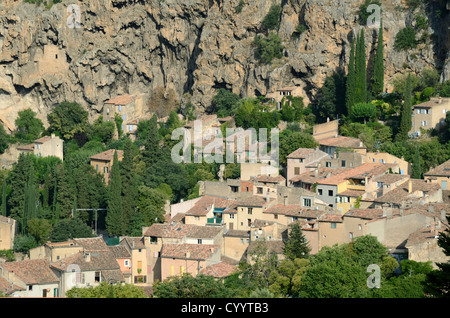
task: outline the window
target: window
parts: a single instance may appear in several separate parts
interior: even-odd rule
[[[294,169],[294,173],[295,175],[299,175],[300,173],[300,168],[299,167],[295,167]]]
[[[278,214],[274,214],[274,219],[278,219]]]
[[[362,225],[360,224],[358,224],[358,229],[361,230],[362,230]]]
[[[130,267],[130,261],[128,260],[124,260],[124,266],[126,267]]]
[[[36,144],[37,149],[39,150],[40,148],[40,144]]]
[[[122,118],[125,122],[126,118],[126,115],[124,114],[123,113]]]
[[[248,208],[248,214],[252,214],[252,209],[254,208]]]
[[[382,188],[383,186],[383,182],[377,182],[377,188]]]
[[[326,163],[326,167],[331,167],[331,162],[327,161]]]
[[[122,105],[119,105],[118,108],[119,111],[122,111]]]
[[[231,192],[237,193],[239,189],[238,186],[230,186]]]
[[[133,129],[133,125],[129,125],[129,131],[131,132]]]
[[[96,282],[100,282],[100,272],[96,271],[95,274],[94,282],[95,281]]]
[[[250,227],[251,227],[252,222],[251,219],[248,219],[247,222],[247,226]]]
[[[441,181],[441,189],[446,190],[447,190],[447,181]]]
[[[342,167],[346,167],[346,160],[341,160],[341,165]]]
[[[197,242],[197,244],[202,244],[202,239],[198,239]]]
[[[311,199],[307,198],[304,198],[303,203],[303,205],[307,207],[311,207]]]
[[[96,165],[96,169],[98,172],[99,168],[98,164],[96,164]]]
[[[318,189],[318,194],[321,195],[323,194],[323,190],[322,189]]]
[[[328,196],[333,196],[333,190],[328,190]]]
[[[257,187],[257,192],[258,194],[262,194],[263,192],[263,188],[261,187]]]
[[[32,291],[33,290],[33,286],[32,285],[28,285],[28,291]]]
[[[198,216],[194,216],[194,220],[197,221],[201,220],[200,219],[200,217]]]
[[[331,227],[332,229],[336,229],[336,223],[332,222],[334,223],[331,223]]]
[[[353,239],[353,234],[351,231],[349,234],[350,239]]]
[[[229,218],[232,219],[234,219],[234,214],[229,214]]]

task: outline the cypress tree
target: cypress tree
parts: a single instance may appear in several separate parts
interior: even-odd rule
[[[414,158],[413,161],[411,178],[417,179],[421,179],[422,177],[422,171],[420,161],[420,157],[419,148],[417,145],[415,152]]]
[[[383,30],[382,21],[380,21],[380,26],[376,51],[374,61],[372,79],[372,90],[373,96],[377,96],[383,92],[384,86],[384,51],[383,34]]]
[[[115,152],[114,155],[113,164],[111,168],[111,174],[109,194],[107,205],[106,226],[108,233],[113,236],[117,236],[123,234],[123,216],[122,193],[121,178],[120,174],[120,170],[117,152]]]
[[[137,192],[136,175],[134,171],[133,160],[133,153],[132,144],[131,140],[127,139],[125,144],[124,151],[124,155],[123,159],[121,163],[122,190],[123,200],[123,223],[124,227],[123,229],[124,233],[129,233],[130,224],[136,205],[137,198],[138,196]]]
[[[20,224],[22,220],[23,216],[24,208],[24,193],[25,187],[28,181],[33,164],[32,154],[20,154],[18,160],[16,164],[11,172],[11,180],[10,182],[12,190],[10,194],[8,203],[10,207],[10,217],[17,220]]]
[[[299,223],[294,223],[290,225],[291,229],[290,233],[289,233],[287,241],[285,242],[284,251],[286,258],[293,260],[296,258],[307,258],[311,250],[306,239],[303,234]]]
[[[22,227],[21,229],[23,235],[27,226],[28,221],[32,219],[37,217],[36,197],[36,193],[34,181],[34,171],[33,166],[30,172],[27,183],[25,184],[24,195],[24,209],[22,221]]]
[[[157,117],[154,115],[149,121],[149,129],[148,133],[147,138],[144,143],[144,149],[142,153],[144,162],[146,163],[146,167],[148,168],[158,160],[161,154],[161,151],[159,146],[160,138],[158,130]]]
[[[7,203],[6,186],[6,180],[4,180],[2,186],[2,198],[1,215],[5,216],[6,218],[7,214]]]
[[[348,72],[346,82],[346,103],[347,115],[351,115],[351,109],[354,104],[355,92],[355,44],[353,38],[351,41],[350,56],[348,68]]]
[[[76,206],[76,190],[71,181],[68,169],[62,164],[57,172],[57,187],[56,204],[57,208],[58,218],[67,218],[71,215],[72,211]]]
[[[395,139],[398,141],[406,141],[408,138],[408,134],[411,129],[412,125],[412,93],[411,74],[409,73],[407,78],[404,96],[404,99],[401,112],[400,127]]]
[[[360,33],[357,39],[356,49],[355,56],[355,98],[354,102],[359,104],[359,102],[363,103],[367,102],[367,80],[366,61],[365,44],[365,40],[364,29],[361,29]]]

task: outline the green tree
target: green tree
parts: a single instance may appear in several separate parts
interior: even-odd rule
[[[355,94],[354,103],[364,102],[363,103],[367,102],[367,81],[366,60],[365,41],[365,37],[364,28],[362,28],[357,38],[355,56]]]
[[[283,131],[279,137],[279,159],[280,165],[285,165],[287,161],[286,157],[291,153],[299,148],[314,148],[319,145],[312,136],[312,135],[305,132],[297,132]]]
[[[383,28],[382,21],[380,21],[380,26],[378,34],[377,46],[373,64],[372,85],[372,92],[373,96],[377,96],[383,92],[384,88],[384,51],[383,32]]]
[[[297,258],[293,260],[287,259],[280,262],[276,269],[271,272],[269,279],[270,284],[268,289],[275,295],[283,297],[298,297],[301,289],[302,278],[307,269],[310,264],[310,260],[303,258]]]
[[[420,160],[421,160],[419,148],[417,145],[414,157],[414,161],[413,161],[411,178],[416,179],[421,179],[422,177],[422,172]]]
[[[406,141],[408,138],[408,134],[411,129],[412,125],[412,88],[411,75],[409,74],[407,79],[404,96],[404,100],[401,112],[401,117],[400,122],[399,131],[396,137],[397,141]]]
[[[213,276],[209,276],[200,274],[195,277],[188,273],[181,276],[172,276],[166,279],[162,282],[157,281],[154,285],[153,283],[154,297],[159,298],[227,298],[234,297],[235,293],[234,291],[224,285],[222,281],[216,280]]]
[[[48,120],[49,124],[49,132],[59,132],[64,139],[67,140],[72,139],[76,134],[80,134],[85,133],[88,123],[88,112],[82,108],[79,104],[70,102],[63,102],[54,108],[52,112],[47,115]]]
[[[42,245],[46,242],[47,242],[50,236],[52,230],[52,226],[51,224],[48,220],[40,218],[33,218],[28,221],[27,224],[28,233],[34,237],[38,245]]]
[[[407,26],[399,31],[396,35],[394,44],[394,48],[398,51],[407,50],[417,47],[416,32],[413,26]]]
[[[337,119],[341,115],[346,113],[346,106],[345,95],[341,93],[344,92],[346,88],[344,75],[340,72],[336,72],[327,77],[320,91],[320,96],[318,100],[317,107],[315,111],[316,116],[322,121],[325,122],[328,118],[332,120]]]
[[[440,262],[436,263],[438,269],[434,270],[427,274],[426,283],[426,289],[428,293],[435,297],[442,298],[450,298],[450,261],[445,262]],[[441,247],[443,252],[447,257],[450,256],[450,229],[447,225],[446,230],[439,233],[438,246]],[[450,216],[446,216],[447,224],[450,224]]]
[[[355,68],[355,44],[353,39],[352,39],[350,44],[351,46],[350,51],[350,55],[346,80],[345,101],[347,114],[349,115],[351,114],[351,110],[355,100],[355,90],[356,80],[355,75],[356,77]]]
[[[124,229],[126,233],[128,233],[131,220],[136,207],[136,203],[138,195],[137,183],[137,179],[134,167],[133,159],[134,157],[134,151],[133,146],[131,140],[127,139],[127,142],[125,143],[124,154],[121,164],[121,176],[123,213],[123,219]]]
[[[6,132],[3,126],[3,125],[0,124],[0,154],[3,154],[5,150],[9,147],[10,138]]]
[[[311,250],[298,222],[290,224],[290,231],[287,239],[284,243],[284,253],[286,257],[291,260],[298,258],[307,258]]]
[[[76,191],[73,182],[72,176],[67,166],[63,164],[57,170],[57,182],[56,184],[57,190],[55,194],[55,207],[58,207],[57,215],[54,216],[57,218],[68,218],[72,213],[72,209],[76,208]]]
[[[66,292],[66,297],[71,298],[129,298],[127,299],[136,298],[148,298],[143,289],[137,286],[128,283],[122,284],[110,284],[107,282],[101,282],[98,286],[82,287],[74,287]]]
[[[90,140],[97,140],[104,143],[109,143],[114,135],[115,129],[116,129],[114,123],[110,121],[105,121],[103,120],[103,116],[99,116],[95,121],[94,124],[89,127],[88,130],[89,131],[88,136]]]
[[[367,120],[371,120],[375,118],[377,113],[376,107],[374,104],[365,102],[366,103],[357,103],[353,105],[352,110],[351,117],[357,120],[358,120],[362,119],[365,125],[367,121]]]
[[[267,31],[270,30],[277,29],[279,25],[281,12],[281,6],[277,4],[273,4],[270,8],[268,13],[267,14],[264,18],[261,25],[263,30]]]
[[[256,45],[256,54],[262,63],[266,64],[270,64],[274,58],[280,58],[284,55],[282,55],[283,48],[280,37],[274,32],[270,32],[268,36],[264,37],[259,34],[255,37],[254,42],[255,47]]]
[[[154,223],[161,223],[164,219],[164,207],[167,199],[166,195],[157,190],[142,185],[138,187],[138,202],[137,206],[139,213],[143,214],[144,223],[148,226]]]
[[[233,115],[237,108],[238,108],[240,99],[239,95],[235,94],[224,88],[220,88],[214,96],[212,100],[212,104],[211,105],[214,113],[215,113],[220,117],[224,117]]]
[[[114,152],[113,163],[111,169],[111,173],[110,186],[107,205],[106,226],[109,235],[114,236],[122,235],[124,233],[123,214],[122,195],[121,176],[119,163],[118,158],[117,152],[118,151]]]
[[[43,122],[34,116],[37,114],[30,109],[25,109],[25,110],[18,112],[18,116],[15,121],[16,128],[15,135],[19,140],[32,141],[40,137],[40,136],[44,130]]]
[[[50,236],[50,242],[61,242],[69,240],[76,238],[86,238],[93,237],[92,229],[88,226],[79,218],[75,217],[76,218],[64,219],[60,220],[56,222],[52,229]]]

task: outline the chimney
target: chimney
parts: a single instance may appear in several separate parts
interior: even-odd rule
[[[446,222],[446,212],[445,210],[441,210],[440,216],[440,220],[443,222]]]
[[[190,252],[186,252],[185,256],[186,258],[190,258]]]
[[[88,252],[84,252],[84,259],[86,262],[90,262],[91,260],[91,254]]]
[[[383,211],[383,216],[387,218],[391,218],[392,216],[392,208],[387,205],[383,205],[382,209]]]
[[[51,135],[52,140],[54,137],[55,139],[55,134],[53,132]]]
[[[318,171],[317,167],[314,171],[314,176],[317,177],[318,177]]]
[[[286,196],[284,196],[284,205],[286,206],[287,205],[287,201],[288,197]]]
[[[408,182],[408,193],[412,193],[412,182],[410,179]]]

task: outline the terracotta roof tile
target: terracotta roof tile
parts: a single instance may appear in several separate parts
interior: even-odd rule
[[[373,209],[367,208],[369,209],[356,208],[352,208],[354,209],[351,209],[342,216],[345,217],[355,217],[365,219],[375,219],[383,217],[383,210],[381,209]]]
[[[236,265],[232,265],[224,262],[220,262],[220,263],[213,264],[201,270],[200,273],[201,274],[215,277],[216,278],[222,278],[230,276],[231,274],[235,272],[238,268]]]
[[[338,136],[336,137],[332,137],[319,140],[318,141],[321,146],[341,147],[342,148],[364,149],[366,148],[360,139],[344,136]]]
[[[91,156],[90,159],[97,160],[108,161],[112,161],[114,157],[115,149],[110,149],[101,153]],[[123,150],[117,150],[117,153],[119,160],[122,156],[123,158]]]
[[[326,212],[321,210],[311,209],[303,207],[296,205],[288,205],[278,204],[264,210],[263,213],[274,214],[282,214],[282,215],[298,217],[305,218],[318,218],[318,217]]]
[[[34,260],[27,260],[12,262],[7,262],[0,265],[2,267],[7,271],[12,272],[21,280],[28,285],[38,284],[53,283],[59,282],[59,280],[53,272],[50,267],[50,263],[48,260],[40,259]]]
[[[184,243],[186,244],[163,244],[161,252],[161,257],[170,258],[186,259],[190,259],[205,260],[212,256],[215,252],[219,250],[219,245],[199,244],[190,244]]]
[[[442,164],[432,169],[424,174],[424,176],[441,176],[450,177],[450,159]]]
[[[126,105],[130,103],[134,100],[134,96],[128,95],[122,95],[113,98],[105,102],[105,104],[124,105]]]
[[[315,152],[317,150],[310,148],[298,148],[298,149],[294,151],[287,156],[287,158],[305,158],[309,155]]]

